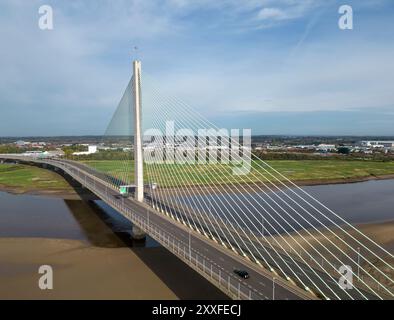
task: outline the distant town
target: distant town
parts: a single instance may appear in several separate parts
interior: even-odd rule
[[[343,137],[339,136],[335,137],[295,136],[252,136],[252,152],[262,158],[271,158],[278,159],[282,158],[289,159],[315,158],[345,156],[361,158],[394,158],[394,137]],[[0,153],[15,153],[27,156],[58,157],[70,156],[93,157],[100,155],[111,155],[133,150],[132,137],[79,136],[79,137],[23,137],[16,138],[10,137],[0,138]]]

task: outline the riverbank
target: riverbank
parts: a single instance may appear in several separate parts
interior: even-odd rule
[[[126,246],[110,248],[93,246],[84,241],[64,239],[36,238],[0,238],[0,299],[109,299],[156,300],[197,299],[228,299],[225,295],[207,281],[162,247],[139,247],[131,248]],[[39,277],[38,270],[41,265],[50,265],[53,270],[53,290],[41,290],[38,286]]]
[[[247,175],[241,176],[233,174],[234,165],[214,164],[177,164],[145,165],[144,174],[145,181],[154,181],[162,188],[183,188],[184,186],[193,187],[212,185],[229,186],[242,183],[251,185],[274,182],[289,180],[301,185],[310,185],[354,182],[383,177],[394,177],[394,161],[346,160],[333,160],[326,159],[322,160],[271,160],[267,161],[257,160],[252,161],[250,171]],[[122,162],[115,160],[92,160],[83,162],[99,171],[133,182],[132,172],[134,165],[132,159],[127,164],[128,172],[122,172]]]
[[[394,174],[388,174],[377,176],[373,175],[362,177],[358,177],[338,179],[315,179],[297,180],[289,182],[287,181],[280,181],[265,182],[243,183],[236,183],[217,185],[213,185],[209,188],[198,185],[189,185],[186,191],[185,188],[173,187],[163,188],[168,192],[173,192],[179,195],[188,196],[191,191],[194,194],[204,195],[213,193],[218,194],[224,193],[247,192],[258,192],[262,190],[267,191],[272,190],[276,190],[276,188],[296,187],[294,185],[301,187],[314,186],[335,185],[357,183],[371,181],[386,180],[390,180],[394,179]],[[275,186],[272,184],[275,183]]]
[[[67,179],[61,175],[53,171],[33,166],[17,164],[0,164],[0,193],[1,191],[16,195],[22,195],[24,194],[42,196],[59,198],[69,200],[92,199],[92,194],[71,179]]]
[[[77,193],[75,189],[66,187],[63,189],[48,189],[50,190],[41,189],[9,186],[0,184],[0,192],[5,192],[16,195],[21,195],[26,194],[31,195],[53,197],[69,200],[80,200],[82,197],[81,193]],[[387,175],[352,178],[337,179],[315,180],[307,180],[291,181],[298,186],[334,185],[335,184],[345,184],[379,180],[387,180],[394,179],[394,174],[389,174]],[[197,185],[188,187],[188,191],[193,190],[194,193],[203,194],[210,193],[216,189],[222,190],[220,192],[229,191],[237,191],[237,188],[247,192],[256,191],[256,184],[262,191],[274,187],[270,184],[255,183],[251,184],[237,184],[227,185],[218,185],[209,190]],[[168,191],[173,190],[179,192],[177,193],[184,191],[178,188],[170,187],[171,188],[164,188]],[[90,193],[86,192],[86,196],[90,196]],[[276,182],[277,186],[280,187],[280,183]],[[64,179],[63,177],[59,176],[59,179]],[[285,184],[291,186],[287,183]]]
[[[1,238],[0,243],[0,299],[174,299],[178,298],[153,271],[148,268],[135,252],[126,247],[112,248],[104,248],[91,246],[82,241],[62,239],[28,238]],[[49,265],[53,268],[54,278],[54,290],[40,290],[38,286],[38,267],[44,264]],[[158,248],[143,248],[154,253]]]
[[[0,191],[3,191],[14,194],[26,194],[41,195],[57,197],[68,199],[78,199],[78,195],[75,189],[60,175],[52,171],[43,169],[33,166],[17,164],[0,164]]]
[[[361,245],[353,239],[359,240],[362,244],[376,252],[376,247],[363,236],[358,232],[360,232],[383,248],[389,253],[379,250],[380,257],[383,261],[379,260],[375,257],[371,257],[370,253],[362,246],[360,253],[375,265],[374,266],[380,270],[392,280],[394,277],[394,271],[392,267],[394,264],[394,259],[392,255],[394,251],[394,220],[380,222],[359,224],[353,225],[357,230],[349,226],[342,226],[343,231],[336,227],[329,230],[319,231],[310,229],[307,231],[302,231],[297,234],[293,233],[289,235],[275,236],[275,238],[282,248],[291,252],[296,249],[301,255],[300,246],[307,248],[310,255],[315,257],[320,263],[321,259],[316,253],[315,249],[322,253],[328,250],[335,253],[338,259],[344,261],[348,261],[345,255],[352,257],[356,262],[357,258],[357,254],[348,247],[357,248]],[[365,271],[362,272],[363,280],[372,288],[379,290],[376,286],[376,282],[371,279],[366,273],[376,278],[394,293],[394,284],[375,269],[373,266],[362,259],[361,264]],[[343,229],[352,237],[344,236]],[[340,240],[343,238],[346,239],[346,244]],[[307,255],[302,253],[303,257],[308,259]]]
[[[305,246],[307,240],[312,246],[316,245],[318,240],[322,245],[328,249],[333,249],[333,243],[340,248],[344,253],[349,253],[349,247],[342,242],[338,239],[338,235],[342,235],[344,232],[336,228],[331,228],[330,231],[315,231],[309,228],[308,232],[304,231],[300,231],[298,234],[284,235],[282,237],[276,236],[277,241],[285,248],[289,250],[287,243],[291,243],[292,239]],[[354,226],[358,231],[348,226],[342,226],[344,230],[354,237],[358,239],[360,238],[359,231],[372,240],[377,243],[389,252],[394,252],[394,220],[386,221],[371,223],[355,224]],[[357,247],[356,243],[353,247]],[[365,243],[365,238],[362,242]]]
[[[318,160],[303,161],[299,160],[279,160],[275,161],[267,161],[268,165],[273,167],[298,186],[306,186],[353,183],[373,180],[394,179],[394,162],[362,161]],[[149,169],[145,171],[146,181],[156,181],[162,189],[179,191],[181,186],[187,185],[190,192],[191,188],[195,193],[236,191],[237,187],[249,192],[255,191],[257,187],[267,190],[275,182],[279,188],[283,184],[290,185],[284,178],[268,167],[254,161],[252,165],[252,175],[249,183],[239,183],[239,177],[231,174],[231,167],[225,169],[217,165],[204,166],[196,165],[191,176],[189,165],[177,166],[176,171],[177,179],[164,179],[170,181],[176,181],[178,185],[165,185],[161,179],[150,175]],[[84,189],[73,186],[62,176],[52,171],[31,166],[16,164],[0,164],[0,190],[15,194],[26,194],[41,195],[69,199],[80,199],[84,192],[88,197],[88,192]],[[117,176],[119,168],[117,161],[107,160],[100,161],[87,161],[85,162],[100,171]],[[220,178],[223,184],[217,185],[212,185],[212,189],[200,184],[207,177],[208,173]],[[166,173],[175,175],[174,167]],[[130,176],[133,165],[131,162],[130,167]],[[265,166],[265,172],[260,165]],[[275,177],[281,181],[277,181]]]
[[[0,185],[0,192],[6,192],[15,195],[25,195],[23,194],[30,195],[43,196],[61,198],[61,199],[70,200],[79,200],[82,198],[73,190],[46,190],[30,189],[14,187],[8,186]]]

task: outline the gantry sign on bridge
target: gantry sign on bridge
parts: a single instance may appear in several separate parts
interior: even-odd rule
[[[0,156],[3,160],[42,164],[62,171],[78,181],[132,222],[134,236],[141,236],[146,233],[156,240],[232,298],[241,299],[384,299],[393,297],[392,254],[387,251],[262,160],[252,158],[246,133],[236,136],[237,130],[227,131],[216,127],[182,101],[162,95],[149,77],[142,77],[140,61],[134,61],[132,77],[106,131],[102,147],[108,149],[103,154],[111,157],[99,160],[90,155],[59,159],[38,158],[12,155]],[[119,187],[133,185],[133,190],[128,197],[120,196]],[[243,279],[234,273],[234,269],[247,270],[251,278]]]

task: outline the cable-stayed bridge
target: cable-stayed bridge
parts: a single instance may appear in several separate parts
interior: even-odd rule
[[[248,131],[219,129],[183,101],[162,94],[155,83],[147,76],[142,77],[140,61],[134,61],[133,74],[108,126],[102,143],[103,151],[95,155],[75,156],[71,155],[65,159],[34,158],[14,155],[0,156],[4,160],[36,163],[60,170],[74,178],[123,215],[132,221],[135,237],[148,234],[231,297],[235,299],[393,299],[393,255],[358,230],[325,205],[292,182],[283,174],[260,159],[252,157],[248,143]],[[244,279],[234,274],[234,268],[248,271],[250,278]],[[121,188],[126,188],[126,195],[119,194]]]

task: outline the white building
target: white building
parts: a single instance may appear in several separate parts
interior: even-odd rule
[[[26,146],[31,144],[31,143],[26,141],[20,140],[16,141],[15,144],[19,147],[21,147]]]
[[[88,155],[93,154],[97,152],[97,146],[95,145],[89,145],[88,147],[88,151],[78,152],[74,152],[73,155]]]
[[[333,144],[319,144],[316,149],[317,150],[328,152],[329,151],[334,151],[336,150],[336,146]]]
[[[394,148],[394,141],[374,140],[376,141],[361,141],[360,144],[362,147],[379,148]]]

